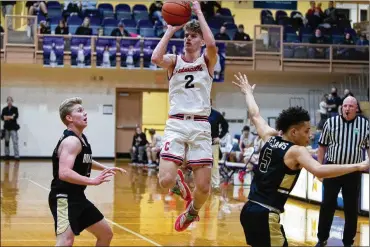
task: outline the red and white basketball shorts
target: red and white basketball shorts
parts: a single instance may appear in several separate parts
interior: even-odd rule
[[[167,120],[163,138],[163,144],[161,152],[161,158],[165,160],[172,161],[181,166],[185,158],[187,165],[192,167],[203,166],[212,166],[213,162],[212,148],[211,127],[207,117],[203,116],[186,115],[178,114],[172,116]]]

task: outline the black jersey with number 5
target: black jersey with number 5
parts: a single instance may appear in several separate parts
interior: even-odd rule
[[[292,170],[285,165],[284,161],[284,157],[286,153],[294,144],[283,139],[279,136],[274,136],[267,141],[260,152],[259,163],[258,167],[255,170],[248,199],[270,206],[277,209],[281,212],[284,212],[284,206],[288,198],[289,194],[293,188],[299,176],[301,169],[297,170]]]
[[[63,134],[56,146],[54,150],[52,158],[53,166],[53,179],[51,183],[51,189],[59,193],[76,193],[83,192],[87,187],[84,185],[73,184],[62,180],[59,177],[59,161],[58,150],[60,145],[63,140],[70,136],[74,136],[78,138],[81,142],[82,148],[81,152],[76,156],[72,170],[82,176],[90,177],[91,170],[92,164],[92,152],[91,147],[86,138],[85,135],[82,135],[83,141],[72,131],[68,130],[64,130]]]

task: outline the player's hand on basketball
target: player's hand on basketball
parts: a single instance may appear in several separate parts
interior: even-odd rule
[[[105,182],[109,182],[111,180],[108,178],[116,174],[111,168],[106,168],[108,169],[103,170],[98,176],[92,179],[92,185],[99,185]]]
[[[185,24],[178,26],[173,26],[168,24],[167,27],[167,31],[168,31],[174,34],[176,32],[182,28],[183,28]]]
[[[195,14],[197,14],[202,13],[201,8],[199,2],[195,0],[191,0],[191,4],[192,12],[193,10]]]
[[[239,71],[238,75],[234,74],[234,76],[237,80],[239,82],[236,82],[232,81],[232,83],[236,85],[241,89],[243,93],[247,93],[248,92],[253,93],[253,92],[255,88],[255,83],[252,87],[249,83],[246,75],[244,74],[243,76]]]

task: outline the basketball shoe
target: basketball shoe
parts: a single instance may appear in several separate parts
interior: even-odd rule
[[[193,205],[191,199],[190,203],[187,204],[188,206],[185,212],[179,215],[175,223],[175,230],[179,232],[186,230],[190,225],[192,223],[196,221],[199,221],[200,219],[199,215],[197,213],[196,215],[190,214],[190,209]]]
[[[183,200],[187,201],[187,207],[192,199],[191,192],[189,188],[184,179],[184,176],[181,170],[179,168],[177,171],[176,184],[172,189],[171,188],[169,192],[172,196],[172,194],[176,194],[180,196]]]

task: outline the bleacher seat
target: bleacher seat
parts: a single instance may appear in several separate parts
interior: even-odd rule
[[[116,19],[118,20],[125,19],[130,19],[132,18],[131,7],[127,4],[117,4],[115,8]]]
[[[153,27],[149,28],[151,27],[143,27],[139,28],[139,35],[143,36],[144,37],[156,37],[155,29]]]
[[[133,19],[137,20],[135,21],[144,20],[149,20],[149,13],[144,11],[134,11],[133,14]]]
[[[342,31],[343,30],[339,30],[341,29],[335,27],[331,29],[332,39],[332,43],[335,44],[341,44],[344,40],[344,35]]]
[[[48,10],[52,8],[61,9],[61,4],[57,1],[48,1],[46,4]]]
[[[262,10],[260,14],[260,20],[261,24],[266,25],[270,25],[275,24],[275,21],[273,17],[272,12],[269,10]]]
[[[84,11],[83,16],[86,17],[91,17],[89,18],[93,17],[93,16],[98,18],[101,19],[101,15],[99,10],[97,9],[88,9]]]
[[[236,33],[238,29],[237,26],[233,23],[227,23],[225,24],[226,28],[226,33],[230,38],[232,40],[234,38],[235,34]]]
[[[92,17],[90,20],[90,27],[92,30],[93,35],[97,35],[98,34],[98,30],[101,26],[101,22],[99,18],[97,17]]]
[[[128,32],[138,34],[137,25],[135,20],[131,19],[123,19],[121,20],[125,26],[125,28]]]
[[[82,24],[83,20],[79,17],[74,15],[75,16],[70,16],[67,21],[67,25],[69,26],[69,31],[71,34],[75,34],[78,27]]]
[[[118,20],[117,20],[113,18],[105,18],[102,23],[102,25],[104,29],[104,35],[109,36],[114,29],[118,27]]]
[[[59,21],[63,18],[61,16],[59,17],[54,17],[50,18],[50,23],[49,21],[50,27],[52,32],[56,30],[54,29],[59,25]]]
[[[299,31],[299,37],[302,43],[309,43],[309,41],[313,34],[313,29],[310,27],[301,27]]]
[[[102,19],[106,18],[109,18],[114,17],[114,10],[112,5],[108,3],[102,3],[98,5],[98,10],[100,11],[101,15],[104,18]]]
[[[281,16],[277,21],[278,26],[279,25],[286,26],[290,25],[288,26],[292,26],[292,22],[291,18],[290,18],[287,16]]]
[[[133,14],[135,12],[148,12],[147,6],[142,4],[135,4],[132,9]]]
[[[221,23],[217,22],[209,22],[208,24],[213,34],[214,35],[218,33],[220,31]]]
[[[155,36],[160,36],[163,32],[163,26],[162,22],[156,22],[154,25]]]
[[[221,14],[219,15],[228,16],[232,16],[232,14],[230,10],[231,9],[225,8],[221,8],[219,9],[218,9],[217,13]]]
[[[299,38],[294,28],[290,26],[285,26],[284,29],[284,41],[289,43],[298,42],[299,40]]]
[[[275,19],[276,23],[279,23],[279,20],[284,17],[288,17],[288,14],[283,10],[277,10],[275,14]]]

